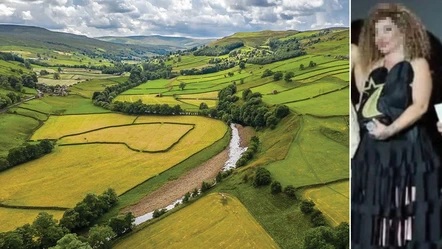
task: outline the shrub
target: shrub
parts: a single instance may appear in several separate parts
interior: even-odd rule
[[[271,193],[273,194],[277,194],[281,192],[282,191],[282,187],[280,182],[276,181],[273,181],[275,182],[272,182],[271,187]]]
[[[269,185],[271,182],[271,176],[270,172],[266,169],[261,167],[258,167],[255,173],[254,186],[256,187],[260,186]]]
[[[313,211],[313,207],[315,206],[314,202],[310,200],[309,201],[305,200],[304,199],[301,203],[300,208],[303,213],[308,214],[312,212]]]

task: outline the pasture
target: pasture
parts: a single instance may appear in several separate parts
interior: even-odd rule
[[[348,127],[344,119],[340,117],[332,118],[315,118],[310,116],[304,115],[300,124],[301,127],[292,143],[288,152],[284,160],[273,162],[266,167],[279,182],[284,185],[291,184],[296,187],[328,182],[339,179],[348,178],[348,167],[349,163],[348,154],[348,147],[326,136],[321,131],[321,127],[326,127],[342,134],[342,136],[348,136]]]
[[[334,183],[325,185],[325,186],[309,188],[303,191],[303,196],[308,199],[312,200],[316,204],[315,207],[322,211],[327,219],[335,226],[342,222],[346,222],[349,223],[349,181],[343,181],[345,182]]]
[[[276,94],[266,95],[263,98],[264,101],[270,104],[277,104],[286,103],[303,99],[314,97],[331,91],[340,89],[348,86],[348,83],[333,77],[326,77],[312,83],[310,84],[303,84],[298,87],[285,91]],[[260,90],[258,86],[258,88],[252,88],[252,91],[256,91],[263,90],[263,86]]]
[[[39,99],[35,99],[24,103],[19,106],[48,114],[55,114],[59,115],[72,114],[98,113],[109,113],[110,111],[106,109],[93,105],[92,100],[76,95],[70,95],[66,96],[49,96]]]
[[[98,92],[104,90],[106,87],[111,86],[117,84],[121,81],[124,81],[128,79],[128,77],[120,77],[118,78],[96,79],[95,79],[88,81],[84,81],[77,84],[75,84],[69,87],[71,94],[77,94],[86,98],[91,99],[93,95],[94,92]]]
[[[194,127],[192,125],[152,123],[154,124],[145,124],[116,127],[112,127],[90,132],[84,133],[80,135],[64,137],[59,144],[97,143],[95,142],[116,143],[118,142],[127,144],[130,147],[137,150],[150,151],[159,151],[168,149],[170,147],[180,139],[189,131]]]
[[[348,115],[349,111],[349,92],[348,88],[344,88],[344,89],[306,100],[287,104],[288,107],[298,113],[316,115],[320,116],[343,115]]]
[[[53,215],[54,219],[59,220],[62,218],[64,211],[46,210],[19,209],[10,208],[6,208],[0,207],[0,217],[2,217],[2,222],[0,222],[0,233],[13,230],[17,228],[26,224],[32,224],[37,216],[41,212],[45,212],[51,215]]]
[[[174,122],[195,124],[195,128],[186,135],[170,151],[163,153],[145,153],[130,151],[125,145],[111,144],[92,144],[65,146],[60,146],[53,152],[41,158],[29,162],[0,174],[0,180],[2,184],[0,191],[0,200],[4,200],[5,204],[40,206],[52,206],[71,207],[90,192],[99,194],[108,188],[114,188],[117,194],[121,194],[145,180],[155,176],[181,162],[191,155],[207,147],[223,137],[228,127],[220,121],[196,116],[165,117],[157,116],[144,116],[137,119],[137,123],[160,122]],[[38,132],[34,134],[33,138],[56,138],[64,134],[70,134],[81,131],[85,128],[91,129],[105,126],[110,124],[114,125],[118,120],[126,120],[130,122],[134,117],[115,114],[104,114],[100,115],[80,115],[52,117],[42,126],[43,132]],[[106,115],[114,117],[105,118]],[[148,135],[145,139],[149,139]]]
[[[32,118],[14,114],[0,114],[0,131],[8,131],[6,132],[0,132],[0,157],[6,157],[10,149],[17,147],[23,144],[34,129],[38,127],[39,123],[38,121]]]
[[[89,131],[100,128],[119,125],[130,124],[136,119],[136,116],[123,115],[119,114],[109,113],[110,114],[90,115],[72,115],[56,116],[52,116],[46,121],[44,125],[35,132],[32,137],[33,140],[46,139],[57,139],[63,136],[86,132]]]
[[[203,197],[186,207],[154,223],[147,228],[138,231],[134,234],[122,240],[113,247],[117,249],[122,248],[203,248],[209,247],[214,248],[279,248],[279,247],[242,204],[235,197],[228,195],[224,199],[218,194],[214,193]]]

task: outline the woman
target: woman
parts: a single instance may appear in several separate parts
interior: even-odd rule
[[[359,56],[354,69],[357,88],[360,92],[360,101],[358,105],[358,115],[361,131],[361,139],[358,150],[352,161],[351,218],[352,231],[351,248],[355,249],[376,248],[440,248],[441,240],[441,201],[438,158],[420,120],[427,110],[432,88],[431,76],[427,60],[430,48],[428,37],[420,20],[410,11],[400,4],[378,4],[364,24],[357,49]]]

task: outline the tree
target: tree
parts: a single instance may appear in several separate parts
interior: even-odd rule
[[[20,235],[23,243],[23,248],[30,249],[38,249],[39,247],[39,245],[37,241],[35,240],[36,236],[36,231],[31,225],[27,224],[17,228],[14,232]],[[0,249],[1,247],[1,241],[0,243]]]
[[[266,120],[266,126],[272,128],[274,128],[278,121],[276,117],[273,114],[269,116]]]
[[[290,79],[294,77],[294,73],[292,72],[287,72],[284,77],[284,79],[287,83],[292,81],[292,79]]]
[[[333,229],[329,227],[317,227],[312,229],[308,230],[304,238],[304,244],[303,249],[335,249],[334,244],[335,239],[335,235]]]
[[[9,249],[25,249],[23,241],[20,235],[21,234],[19,234],[15,232],[9,232],[2,234],[1,232],[0,235],[0,248]]]
[[[239,68],[241,69],[245,69],[245,62],[243,61],[242,60],[239,64]]]
[[[58,80],[62,79],[61,78],[60,74],[58,73],[54,73],[53,78],[53,79]]]
[[[310,61],[309,66],[311,68],[315,66],[317,66],[315,65],[317,64],[312,61]]]
[[[275,81],[280,81],[278,80],[282,79],[283,75],[283,73],[279,71],[275,73],[274,72],[273,77]]]
[[[32,227],[36,230],[37,240],[42,248],[47,248],[56,244],[58,240],[59,240],[68,232],[66,228],[63,228],[57,225],[57,221],[52,216],[45,212],[41,212],[33,222]]]
[[[222,181],[223,177],[222,178],[222,173],[220,172],[219,171],[216,177],[216,182],[219,183]]]
[[[59,68],[57,70],[59,74],[60,73],[63,71],[61,67],[57,67]]]
[[[284,188],[284,193],[290,197],[294,197],[292,198],[296,199],[296,189],[292,186],[294,185],[289,185]]]
[[[314,227],[323,226],[327,225],[327,223],[323,214],[320,210],[314,209],[313,210],[311,216],[311,220]]]
[[[158,218],[159,217],[167,212],[167,209],[163,208],[164,209],[158,209],[154,210],[152,217],[154,218]]]
[[[309,200],[310,201],[304,200],[301,203],[300,207],[301,211],[305,214],[308,214],[312,212],[315,205],[313,201]]]
[[[284,118],[285,117],[289,114],[290,110],[289,109],[286,105],[278,105],[275,109],[275,116],[280,119]]]
[[[273,194],[277,194],[281,192],[282,191],[282,187],[280,182],[276,181],[273,181],[275,182],[272,182],[271,187],[271,193]]]
[[[266,69],[263,73],[261,77],[262,78],[267,77],[273,75],[273,73],[270,69]]]
[[[181,82],[179,86],[180,89],[183,90],[184,90],[184,89],[186,85],[186,83],[182,82]]]
[[[49,74],[50,73],[46,70],[41,70],[40,73],[41,76],[44,76]]]
[[[199,194],[199,190],[196,188],[195,188],[192,194],[192,198],[196,198]]]
[[[125,233],[132,231],[133,227],[133,223],[135,219],[135,218],[132,213],[128,213],[125,215],[120,215],[116,217],[111,218],[109,222],[109,225],[116,234],[117,236],[121,236]]]
[[[181,62],[181,57],[179,56],[177,60],[179,62]]]
[[[256,187],[270,184],[271,182],[271,176],[270,172],[266,169],[262,167],[258,167],[255,173],[255,177],[253,185]]]
[[[252,90],[251,92],[250,88],[245,89],[242,93],[242,99],[246,101],[247,100],[249,99],[249,95],[252,94]]]
[[[68,234],[64,236],[64,237],[57,241],[57,242],[56,246],[49,248],[52,249],[92,249],[92,248],[87,242],[83,242],[74,234]]]
[[[303,70],[304,69],[304,65],[302,64],[300,64],[300,70]]]
[[[116,235],[113,231],[111,227],[107,226],[98,226],[96,225],[90,229],[88,241],[92,248],[106,249],[110,249],[111,247],[111,243],[109,239],[115,237]]]
[[[206,103],[202,102],[199,107],[200,111],[201,110],[209,109],[208,105]]]
[[[0,159],[0,171],[2,171],[10,167],[10,165],[8,161],[8,160],[1,158]]]
[[[349,247],[349,224],[345,222],[341,222],[336,228],[335,226],[335,248],[338,249],[348,249]]]
[[[203,181],[202,183],[201,192],[203,192],[203,193],[210,189],[212,187],[210,183]]]
[[[31,64],[28,60],[25,60],[24,64],[27,69],[32,69]]]

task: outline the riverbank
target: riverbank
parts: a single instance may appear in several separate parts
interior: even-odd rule
[[[229,158],[229,154],[230,146],[223,150],[223,151],[202,164],[176,179],[167,183],[159,189],[144,197],[136,204],[128,207],[122,210],[122,213],[132,212],[137,217],[152,212],[157,209],[164,208],[182,197],[188,192],[192,192],[196,188],[200,189],[202,181],[211,182],[221,170],[224,167],[225,163]],[[237,128],[241,146],[248,144],[250,138],[254,132],[253,128],[249,127],[244,127],[238,124],[234,126]],[[243,141],[247,141],[244,144]]]

